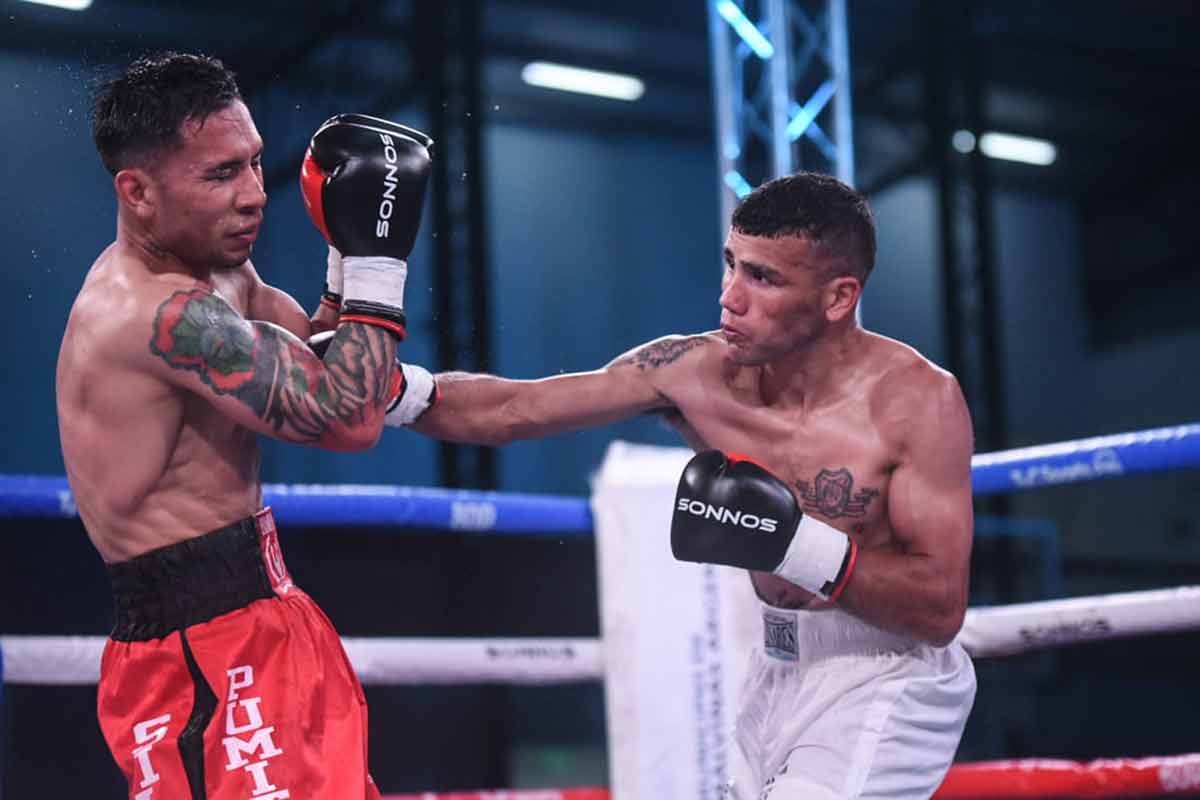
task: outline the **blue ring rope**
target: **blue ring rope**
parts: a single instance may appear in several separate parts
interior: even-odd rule
[[[264,502],[273,508],[280,523],[287,525],[369,525],[510,533],[554,534],[590,534],[594,527],[588,500],[560,496],[369,485],[300,485],[264,484]],[[974,492],[979,496],[1048,486],[1168,470],[1200,467],[1200,424],[1189,424],[977,455],[972,461]],[[74,518],[77,512],[65,477],[18,475],[0,475],[0,517]]]
[[[978,496],[1146,473],[1200,467],[1200,424],[1187,424],[976,455],[972,460],[973,493]]]
[[[462,531],[487,531],[548,534],[591,533],[593,526],[589,502],[576,497],[356,484],[328,485],[291,485],[263,484],[264,505],[271,506],[280,524],[312,527],[317,525],[415,527]],[[0,476],[0,517],[74,518],[78,513],[65,477],[21,475]]]

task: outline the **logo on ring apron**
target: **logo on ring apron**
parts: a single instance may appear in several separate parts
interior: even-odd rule
[[[255,515],[261,543],[263,559],[270,579],[274,588],[281,593],[286,593],[293,584],[284,562],[272,513],[268,507]]]
[[[767,655],[783,660],[792,661],[798,660],[797,621],[797,614],[763,609],[764,635],[764,649]]]

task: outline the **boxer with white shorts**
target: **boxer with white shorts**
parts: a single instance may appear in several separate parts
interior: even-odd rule
[[[863,196],[829,176],[801,173],[764,184],[738,204],[724,250],[720,331],[664,337],[632,350],[599,370],[526,382],[458,372],[436,376],[439,401],[410,425],[420,432],[446,440],[494,445],[613,422],[647,411],[663,412],[698,454],[682,476],[672,532],[673,552],[680,559],[745,567],[766,610],[768,649],[755,654],[737,729],[733,797],[744,799],[930,797],[951,762],[974,696],[974,674],[965,653],[952,643],[965,615],[973,524],[970,461],[973,445],[971,419],[956,380],[910,347],[861,328],[854,312],[876,256],[874,221]]]
[[[939,785],[954,756],[975,692],[974,672],[966,652],[956,645],[940,649],[908,637],[885,632],[837,609],[821,612],[783,610],[763,605],[765,644],[752,655],[737,724],[737,750],[731,754],[731,798],[896,798],[929,797]]]

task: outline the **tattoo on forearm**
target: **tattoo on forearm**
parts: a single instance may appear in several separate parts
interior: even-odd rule
[[[218,395],[230,394],[241,400],[276,431],[285,431],[302,441],[318,441],[334,423],[352,424],[387,397],[394,365],[394,341],[388,332],[374,326],[348,324],[331,341],[323,364],[307,347],[270,325],[253,326],[237,315],[224,301],[203,289],[177,291],[158,308],[149,349],[173,368],[195,372]]]
[[[880,495],[880,491],[872,488],[861,488],[855,493],[854,488],[854,478],[848,469],[844,467],[836,470],[822,469],[811,484],[807,481],[797,480],[795,485],[800,494],[803,510],[819,513],[828,518],[851,517],[864,517],[871,501]]]
[[[700,345],[702,341],[702,337],[690,337],[679,339],[672,339],[654,342],[645,346],[630,354],[619,359],[616,363],[621,364],[632,364],[642,371],[653,369],[673,363],[685,353]]]

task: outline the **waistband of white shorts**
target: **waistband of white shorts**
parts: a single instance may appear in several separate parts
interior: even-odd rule
[[[867,656],[909,652],[923,645],[920,641],[912,637],[887,632],[837,608],[815,611],[783,609],[760,603],[763,623],[763,652],[773,659],[784,662],[809,663],[839,656],[863,655]]]

